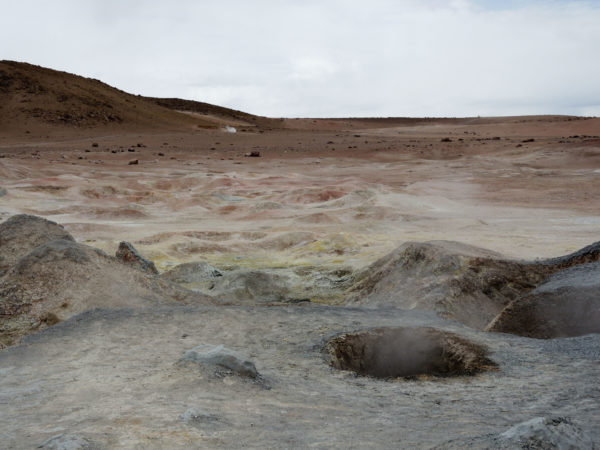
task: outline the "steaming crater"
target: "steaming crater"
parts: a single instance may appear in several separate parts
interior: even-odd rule
[[[340,370],[351,370],[360,375],[386,379],[402,377],[413,377],[421,375],[429,375],[443,377],[467,375],[474,375],[483,371],[495,369],[498,365],[486,357],[486,350],[480,346],[454,334],[428,327],[408,328],[379,328],[348,334],[339,335],[329,340],[324,349],[330,356],[330,366]]]

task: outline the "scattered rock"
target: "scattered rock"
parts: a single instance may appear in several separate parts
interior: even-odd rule
[[[182,359],[185,361],[190,361],[198,364],[202,366],[210,366],[230,371],[238,375],[251,378],[257,378],[260,376],[253,362],[241,355],[221,345],[216,346],[210,345],[200,345],[192,349],[186,351]]]
[[[252,151],[244,154],[245,157],[260,157],[261,155],[259,151]]]
[[[531,138],[527,139],[521,141],[522,143],[526,143],[535,142],[535,139]]]
[[[154,274],[158,274],[158,271],[155,266],[153,262],[147,259],[140,255],[134,247],[128,242],[122,241],[119,245],[118,249],[115,256],[120,260],[125,263],[139,268],[145,272]]]
[[[97,449],[101,448],[86,438],[76,435],[59,434],[50,438],[41,444],[38,448],[53,450],[91,450]]]
[[[7,190],[4,188],[0,187],[0,197],[2,197],[6,195],[7,194]]]
[[[442,138],[441,141],[442,142],[453,142],[451,141],[453,140],[448,137],[444,137],[446,138]]]
[[[93,144],[92,142],[92,147],[96,148],[100,145],[98,143],[94,142]]]
[[[129,161],[128,165],[135,165],[139,164],[139,160],[137,159]]]

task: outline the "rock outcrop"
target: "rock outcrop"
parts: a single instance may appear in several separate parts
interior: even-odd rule
[[[58,239],[74,241],[73,237],[60,225],[56,223],[40,217],[23,214],[19,214],[11,217],[4,222],[0,224],[0,275],[17,262],[22,257],[38,246],[51,241]]]
[[[145,258],[128,242],[122,241],[119,245],[115,257],[124,263],[138,268],[143,271],[154,274],[159,274],[153,262]]]

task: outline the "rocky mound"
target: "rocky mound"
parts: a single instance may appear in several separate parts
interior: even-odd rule
[[[348,291],[347,303],[371,306],[391,306],[407,309],[424,309],[437,311],[444,317],[457,320],[474,328],[482,329],[510,302],[536,287],[554,269],[551,264],[530,263],[507,260],[497,253],[459,243],[446,241],[433,241],[425,243],[406,243],[366,268],[356,276],[357,281]]]
[[[283,274],[271,273],[259,270],[238,269],[229,273],[222,277],[215,278],[214,283],[210,291],[210,295],[221,303],[226,304],[243,304],[247,305],[256,304],[262,304],[276,302],[283,302],[289,300],[290,292],[289,287],[289,277]]]
[[[97,249],[76,242],[68,235],[67,238],[51,240],[35,247],[15,262],[0,279],[0,348],[14,343],[21,337],[35,330],[57,323],[83,311],[95,308],[138,307],[172,302],[185,303],[200,303],[209,301],[208,297],[184,289],[149,272],[145,272],[136,266],[127,265]],[[29,225],[43,225],[58,232],[63,228],[50,222],[46,225],[40,218],[20,217],[17,221]],[[11,243],[24,241],[30,244],[36,239],[28,240],[14,232]],[[24,233],[32,227],[25,226]],[[42,237],[49,235],[41,232]]]
[[[493,331],[509,333],[536,338],[547,338],[577,336],[592,333],[600,333],[600,262],[596,262],[578,265],[556,272],[529,294],[514,300],[506,307],[498,315],[487,327],[487,331]]]
[[[74,241],[73,237],[60,225],[54,222],[35,216],[22,214],[13,216],[0,224],[0,275],[2,275],[9,267],[13,265],[22,257],[36,247],[50,241],[58,239]]]

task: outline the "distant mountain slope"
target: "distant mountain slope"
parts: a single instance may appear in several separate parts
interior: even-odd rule
[[[245,112],[198,101],[180,99],[178,98],[162,98],[144,97],[149,101],[153,102],[160,106],[174,110],[188,112],[203,116],[208,120],[218,119],[262,127],[281,127],[283,124],[283,119],[274,119],[250,114]]]
[[[241,112],[202,103],[172,99],[153,99],[132,95],[110,86],[100,81],[25,63],[10,61],[0,61],[0,133],[13,134],[44,132],[50,133],[56,130],[80,129],[84,130],[117,128],[125,130],[130,129],[177,129],[195,127],[213,127],[221,125],[224,120],[237,121],[241,119],[249,123],[254,123],[255,116]],[[197,111],[201,104],[201,110],[207,117],[182,113],[175,110],[186,110]],[[221,120],[214,120],[210,115],[216,115]]]

